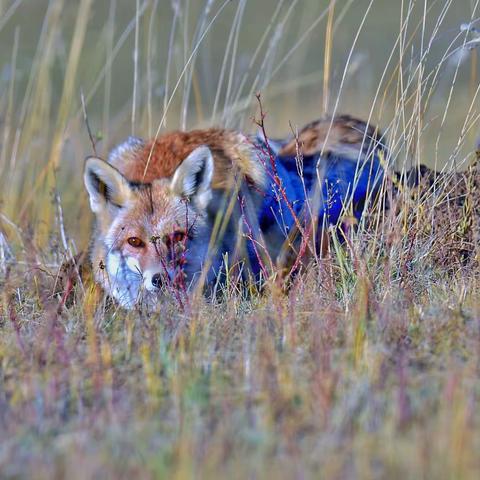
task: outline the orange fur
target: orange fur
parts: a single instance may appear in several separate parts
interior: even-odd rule
[[[134,182],[149,183],[156,179],[171,177],[176,169],[191,152],[201,145],[207,145],[212,153],[215,166],[212,187],[225,189],[230,187],[238,170],[251,182],[257,184],[263,184],[263,172],[254,155],[249,140],[243,135],[234,131],[211,128],[204,130],[195,130],[188,132],[176,131],[163,135],[156,140],[148,142],[143,146],[122,154],[120,158],[112,163],[127,179]]]
[[[380,135],[377,129],[361,120],[355,118],[348,115],[341,115],[333,118],[327,117],[314,121],[307,125],[299,132],[298,137],[293,139],[289,142],[280,150],[279,155],[284,156],[295,156],[297,153],[297,145],[303,155],[313,155],[321,151],[325,154],[332,152],[340,153],[350,156],[358,156],[359,151],[367,152],[379,139]]]

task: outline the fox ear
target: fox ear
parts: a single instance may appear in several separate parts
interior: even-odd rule
[[[210,149],[206,146],[200,146],[193,151],[180,165],[175,172],[170,183],[170,189],[174,194],[184,198],[187,198],[195,202],[196,206],[200,208],[206,208],[211,198],[211,185],[214,167],[213,158]]]
[[[93,212],[98,213],[110,206],[121,208],[131,197],[131,188],[128,182],[119,171],[105,161],[95,157],[90,157],[86,160],[84,174],[84,182],[90,198],[90,205]]]

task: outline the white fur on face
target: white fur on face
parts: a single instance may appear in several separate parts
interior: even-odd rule
[[[152,277],[157,273],[161,273],[150,269],[149,269],[144,272],[143,273],[143,284],[146,290],[153,293],[157,291],[157,288],[153,286],[152,281]]]
[[[110,292],[115,299],[125,308],[132,309],[136,303],[142,286],[142,277],[140,271],[130,269],[139,265],[136,259],[124,257],[121,252],[115,251],[108,252],[106,265],[109,278],[110,288]]]
[[[120,253],[118,252],[110,252],[107,256],[107,271],[109,275],[110,279],[110,281],[115,281],[121,269],[121,260]]]
[[[138,275],[142,275],[140,265],[137,259],[133,257],[125,257],[125,262],[130,271],[140,274]]]
[[[139,263],[136,258],[122,255],[120,251],[111,251],[107,256],[107,271],[109,275],[109,281],[110,293],[118,302],[123,308],[132,309],[141,304],[149,309],[154,309],[158,302],[158,289],[152,285],[152,278],[155,273],[161,273],[161,268],[149,269],[144,272],[141,271]]]
[[[172,281],[175,276],[175,269],[163,265],[148,269],[143,272],[143,276],[144,286],[146,290],[152,293],[158,293],[159,289],[152,284],[152,279],[155,274],[160,274],[164,282]]]

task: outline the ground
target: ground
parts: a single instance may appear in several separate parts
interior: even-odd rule
[[[330,254],[299,277],[287,294],[272,282],[262,294],[247,298],[239,291],[226,291],[224,300],[211,302],[202,297],[190,301],[182,310],[174,298],[166,299],[157,315],[121,311],[104,299],[88,278],[67,296],[70,284],[54,289],[56,269],[11,267],[3,278],[0,350],[1,434],[0,467],[6,477],[22,476],[83,478],[96,476],[116,478],[192,477],[244,477],[401,478],[478,478],[480,438],[479,422],[480,324],[478,269],[473,260],[445,269],[447,250],[441,263],[437,262],[442,236],[435,242],[416,226],[428,223],[417,221],[405,227],[400,220],[410,211],[411,192],[405,195],[404,207],[382,213],[383,219],[374,235],[370,229],[353,233],[346,247],[332,240]],[[418,212],[429,213],[426,201]]]

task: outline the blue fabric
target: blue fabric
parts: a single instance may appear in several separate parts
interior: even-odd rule
[[[291,209],[303,225],[308,222],[307,213],[304,209],[306,199],[311,198],[318,183],[317,168],[319,163],[319,174],[322,181],[322,199],[316,207],[318,214],[318,225],[328,224],[335,225],[339,223],[346,204],[348,213],[352,213],[359,221],[367,201],[376,195],[381,185],[383,178],[383,170],[377,155],[369,155],[367,159],[357,161],[330,153],[320,159],[319,154],[303,157],[302,176],[299,175],[297,164],[295,157],[275,156],[275,167],[272,167],[270,158],[265,158],[264,162],[266,167],[269,186],[265,191],[261,207],[258,212],[258,223],[262,232],[272,232],[272,229],[279,229],[278,233],[284,237],[295,224]],[[260,270],[257,255],[253,246],[249,241],[248,249],[252,270],[258,274]],[[286,197],[292,209],[288,207],[285,197]],[[274,181],[275,175],[278,181]],[[353,206],[351,211],[349,205]]]

